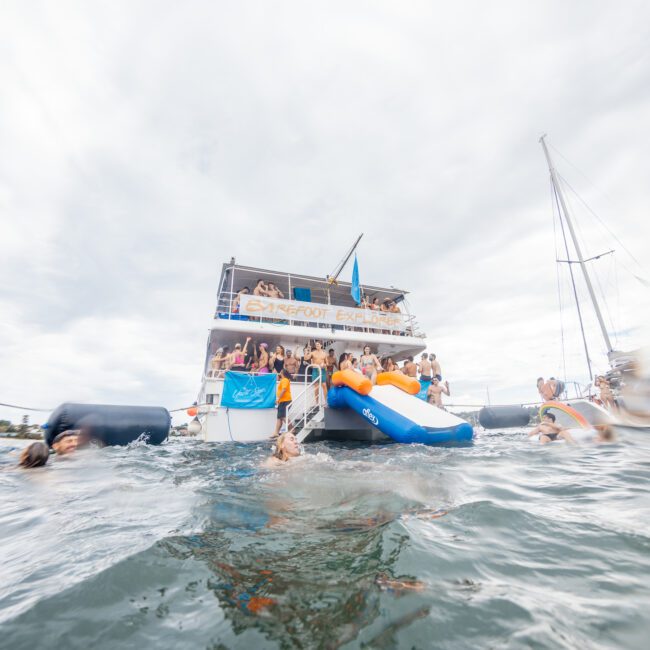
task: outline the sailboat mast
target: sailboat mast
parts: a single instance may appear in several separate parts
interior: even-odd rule
[[[566,204],[563,192],[558,179],[556,170],[552,162],[545,140],[545,134],[540,139],[549,168],[552,182],[557,193],[562,209],[575,249],[576,253],[596,315],[606,346],[608,356],[612,351],[612,346],[596,296],[591,281],[579,244]]]

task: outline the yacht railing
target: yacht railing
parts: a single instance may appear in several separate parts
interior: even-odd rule
[[[404,331],[394,331],[347,324],[335,325],[323,323],[318,323],[288,318],[279,319],[262,316],[246,316],[239,313],[239,307],[237,299],[237,293],[224,290],[219,293],[215,314],[215,318],[230,320],[238,320],[267,323],[281,326],[286,325],[311,327],[317,329],[325,329],[349,331],[356,331],[368,333],[376,333],[389,335],[410,336],[420,338],[425,338],[426,334],[421,331],[414,315],[401,312],[404,327]]]
[[[287,429],[290,430],[298,428],[303,429],[314,415],[323,408],[323,402],[322,379],[321,367],[311,364],[305,370],[304,385],[300,393],[294,396],[292,394],[292,401],[287,410]],[[312,369],[317,369],[316,378],[311,380],[312,373]]]

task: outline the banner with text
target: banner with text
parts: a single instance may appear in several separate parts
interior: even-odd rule
[[[231,371],[226,372],[221,403],[222,407],[251,409],[274,408],[276,396],[277,375],[273,373],[265,375],[254,375]]]
[[[240,313],[247,316],[286,320],[320,323],[344,326],[349,326],[402,332],[406,330],[406,318],[404,314],[378,311],[353,307],[349,307],[271,298],[244,294],[240,296]]]

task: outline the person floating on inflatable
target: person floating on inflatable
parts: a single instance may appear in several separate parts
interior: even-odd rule
[[[556,419],[554,414],[550,413],[545,413],[542,418],[542,422],[531,430],[528,436],[531,437],[538,435],[541,444],[546,444],[563,438],[568,444],[576,444],[569,431],[556,424]]]

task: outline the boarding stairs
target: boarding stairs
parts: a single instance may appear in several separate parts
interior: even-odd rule
[[[324,428],[324,403],[322,387],[321,372],[317,373],[316,379],[311,380],[311,369],[318,369],[316,365],[309,365],[306,370],[304,384],[298,393],[294,395],[291,403],[287,411],[287,424],[288,430],[292,431],[301,444],[314,430]]]

